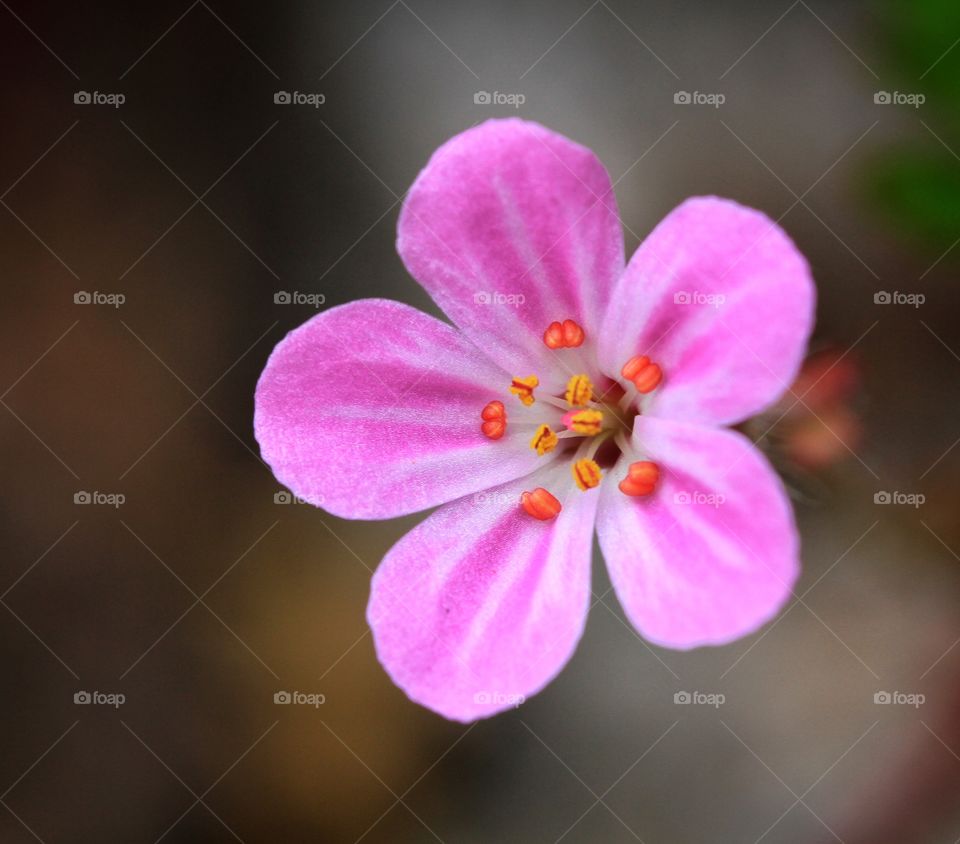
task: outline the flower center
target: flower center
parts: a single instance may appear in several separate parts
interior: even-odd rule
[[[639,413],[631,390],[642,396],[651,393],[660,385],[664,377],[661,367],[647,356],[638,354],[626,361],[619,373],[626,385],[618,382],[599,396],[587,374],[575,374],[568,381],[563,396],[534,394],[541,383],[536,375],[513,377],[507,390],[518,399],[525,408],[531,408],[538,399],[544,404],[566,411],[560,420],[563,430],[554,431],[547,422],[529,418],[527,411],[521,411],[524,417],[512,424],[536,426],[530,445],[539,457],[561,447],[570,455],[571,474],[578,489],[584,492],[601,484],[604,466],[612,466],[620,457],[634,451],[629,439],[635,416]],[[623,494],[633,497],[649,496],[656,490],[660,475],[659,466],[650,460],[640,459],[630,462],[627,475],[617,486]],[[543,342],[549,348],[563,354],[562,350],[580,348],[586,339],[584,329],[572,319],[552,322],[543,333]],[[554,519],[562,509],[562,503],[546,489],[538,487],[522,494],[520,504],[523,511],[533,518],[544,521]],[[481,411],[481,432],[491,440],[501,440],[509,422],[503,401],[492,400]],[[575,447],[571,440],[579,440]]]

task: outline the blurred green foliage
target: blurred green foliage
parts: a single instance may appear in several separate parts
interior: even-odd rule
[[[956,0],[891,0],[883,14],[884,76],[902,92],[923,94],[927,101],[916,110],[923,136],[914,134],[917,140],[891,149],[874,161],[870,180],[871,198],[893,219],[901,231],[919,238],[931,249],[942,251],[955,242],[960,235],[960,2]]]

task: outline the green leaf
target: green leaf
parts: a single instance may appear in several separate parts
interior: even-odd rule
[[[901,153],[878,162],[872,170],[871,194],[877,203],[896,223],[903,232],[921,238],[935,248],[946,248],[960,236],[960,162],[952,158],[906,153]]]

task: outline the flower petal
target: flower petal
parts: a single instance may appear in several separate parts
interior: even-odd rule
[[[424,509],[529,473],[554,456],[538,457],[528,444],[533,428],[510,425],[504,438],[493,442],[482,434],[480,413],[487,402],[506,395],[510,377],[496,368],[456,329],[401,303],[384,300],[362,300],[323,312],[289,334],[274,350],[258,384],[256,394],[255,431],[264,459],[270,464],[278,480],[304,499],[344,518],[388,518]]]
[[[488,121],[457,136],[438,149],[415,181],[405,201],[398,225],[398,250],[407,267],[449,317],[502,367],[515,374],[538,373],[543,381],[549,371],[557,371],[556,380],[543,383],[556,390],[569,375],[543,343],[543,333],[552,321],[575,320],[586,330],[588,345],[595,339],[608,298],[624,266],[623,238],[615,199],[607,172],[591,151],[535,123],[510,119]]]
[[[577,491],[567,465],[538,472],[525,479],[445,505],[399,541],[387,555],[373,577],[368,614],[379,659],[393,680],[413,700],[450,719],[468,722],[511,708],[544,687],[569,660],[582,633],[589,605],[592,535],[599,490]],[[557,518],[546,523],[528,516],[519,505],[520,493],[545,486],[561,500],[564,508]]]
[[[789,503],[780,481],[758,450],[739,433],[649,417],[637,417],[632,442],[641,457],[645,456],[661,465],[660,487],[648,498],[631,498],[616,487],[626,474],[627,459],[622,458],[605,481],[597,522],[599,540],[615,590],[628,617],[641,634],[660,645],[681,649],[711,644],[724,644],[754,631],[776,614],[791,592],[799,571],[798,540]]]
[[[617,377],[623,364],[634,355],[647,354],[661,366],[666,376],[645,411],[654,415],[712,424],[733,424],[761,410],[788,389],[800,366],[813,321],[815,289],[807,263],[781,228],[762,213],[718,197],[690,198],[669,214],[640,246],[630,262],[612,298],[601,335],[600,362],[608,376]]]

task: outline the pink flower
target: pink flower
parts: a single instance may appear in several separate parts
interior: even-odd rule
[[[570,659],[583,630],[591,599],[590,572],[594,526],[618,598],[635,628],[653,643],[679,649],[722,644],[754,631],[779,611],[798,575],[798,540],[790,506],[777,475],[746,437],[725,428],[771,405],[795,378],[812,325],[815,292],[806,262],[783,231],[763,214],[715,196],[688,199],[658,224],[625,267],[621,226],[609,175],[591,151],[536,124],[514,119],[487,122],[451,139],[435,153],[405,199],[399,222],[398,251],[405,264],[456,327],[392,300],[362,300],[323,312],[287,336],[275,349],[257,386],[255,428],[264,458],[292,492],[342,518],[384,519],[442,505],[391,549],[374,575],[368,614],[380,663],[411,699],[451,719],[468,722],[509,708],[543,688]]]

